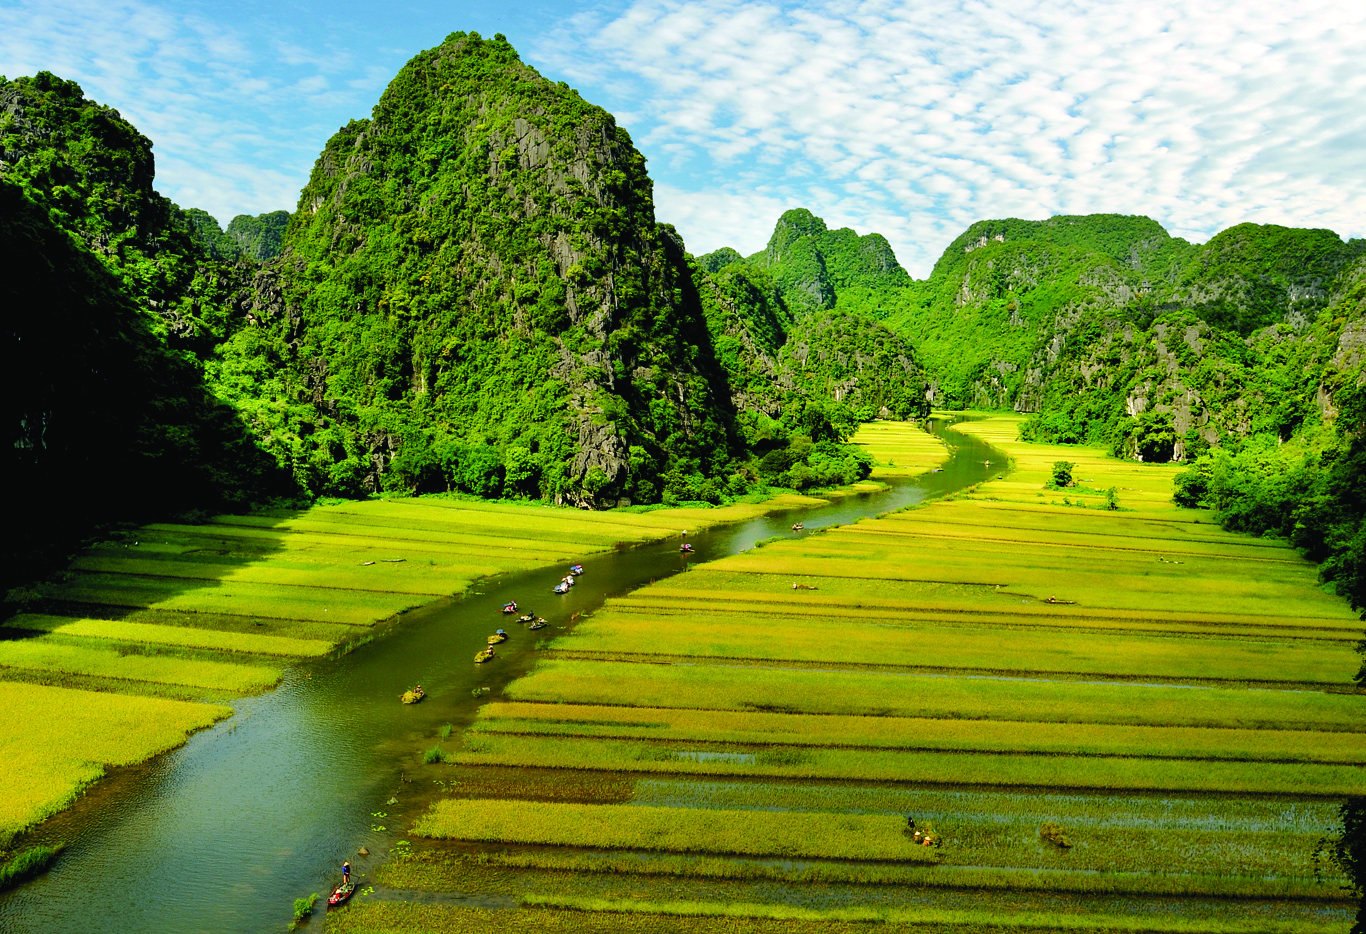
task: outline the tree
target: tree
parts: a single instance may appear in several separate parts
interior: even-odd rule
[[[1059,460],[1052,465],[1052,483],[1054,487],[1061,488],[1070,486],[1074,483],[1072,472],[1077,465],[1072,462]]]
[[[1320,840],[1313,853],[1316,877],[1320,871],[1321,860],[1325,859],[1348,879],[1346,888],[1360,900],[1366,892],[1366,797],[1353,796],[1346,799],[1339,808],[1343,829],[1342,834],[1335,838],[1324,837]],[[1366,934],[1366,904],[1359,904],[1356,921],[1348,934]]]

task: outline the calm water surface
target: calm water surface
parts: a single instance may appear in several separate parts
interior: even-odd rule
[[[688,561],[707,561],[739,552],[802,521],[808,531],[900,508],[977,483],[1007,469],[1005,456],[972,437],[937,426],[956,451],[943,470],[881,492],[848,497],[821,508],[788,512],[689,536],[698,553],[688,559],[678,554],[678,540],[581,558],[587,570],[567,597],[549,593],[563,570],[552,568],[495,578],[472,588],[472,594],[412,611],[390,634],[340,659],[292,666],[276,691],[234,703],[237,715],[144,766],[119,771],[41,829],[39,840],[65,840],[71,845],[47,875],[0,897],[0,931],[27,934],[241,932],[282,931],[290,918],[292,900],[313,892],[326,893],[338,880],[341,861],[349,858],[362,881],[376,859],[355,856],[360,845],[381,856],[434,795],[430,778],[418,778],[421,751],[431,747],[442,724],[467,724],[481,702],[471,694],[476,687],[499,688],[534,664],[536,638],[564,631],[574,614],[594,609],[604,600],[681,571]],[[507,621],[497,609],[510,598],[546,617],[552,626],[535,634]],[[511,633],[494,663],[477,667],[471,660],[486,636],[501,625]],[[423,683],[429,698],[417,706],[401,706],[397,696],[412,683]]]

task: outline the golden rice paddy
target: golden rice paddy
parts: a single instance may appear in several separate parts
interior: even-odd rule
[[[758,547],[621,596],[548,645],[535,669],[487,705],[446,764],[430,767],[451,791],[413,830],[434,842],[382,870],[389,885],[514,894],[552,929],[571,913],[579,930],[637,929],[841,931],[877,923],[920,927],[1182,931],[1347,931],[1354,908],[1331,878],[1316,879],[1310,853],[1334,821],[1340,796],[1366,791],[1366,700],[1353,684],[1361,622],[1342,600],[1318,585],[1315,568],[1282,543],[1223,532],[1206,512],[1178,510],[1170,501],[1176,466],[1127,463],[1088,449],[1018,443],[1016,416],[993,416],[959,425],[1009,453],[1012,471],[942,502]],[[873,425],[859,437],[883,468],[916,472],[933,466],[929,441],[903,445],[895,426]],[[342,923],[344,931],[390,931],[410,909],[368,907]],[[445,906],[413,929],[483,930],[482,914]],[[1047,487],[1054,460],[1074,461],[1075,487]],[[943,845],[918,850],[906,818]],[[772,833],[783,845],[736,844]],[[1045,822],[1060,826],[1062,844],[1041,833]],[[1120,509],[1105,508],[1112,487]]]

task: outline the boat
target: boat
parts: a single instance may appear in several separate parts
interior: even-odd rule
[[[505,631],[501,629],[487,638],[487,642],[490,646],[506,641],[507,635]]]
[[[692,545],[686,543],[680,546],[680,552],[686,554],[690,554],[694,553],[694,549]]]
[[[414,704],[420,702],[425,696],[425,691],[419,686],[404,692],[400,697],[403,704]]]
[[[583,565],[576,564],[571,566],[569,570],[571,575],[577,576],[583,574]]]
[[[563,583],[570,587],[574,587],[576,580],[572,575],[568,575],[562,579]]]
[[[534,621],[535,617],[532,613],[525,613],[518,618],[518,623],[528,623]]]
[[[343,903],[349,899],[356,889],[356,882],[347,882],[335,888],[328,898],[328,903],[329,907],[334,907]]]
[[[509,615],[517,611],[517,605],[515,601],[511,601],[502,606],[502,612]]]
[[[569,585],[562,581],[555,585],[553,592],[557,594],[566,594],[569,590]]]
[[[477,663],[483,663],[493,658],[495,654],[491,646],[489,646],[477,654],[473,660]]]
[[[537,618],[529,627],[530,630],[537,630],[543,628],[547,625],[546,621],[542,618]]]
[[[797,523],[792,526],[792,531],[797,532],[801,531],[805,528],[802,523]]]

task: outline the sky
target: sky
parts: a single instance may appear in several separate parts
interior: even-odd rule
[[[976,219],[1102,212],[1149,215],[1175,234],[1197,242],[1241,221],[1333,229],[1344,237],[1366,236],[1366,79],[1366,5],[1322,0],[815,0],[808,2],[621,0],[588,3],[548,0],[355,2],[154,0],[0,0],[0,74],[13,78],[45,69],[80,82],[89,97],[116,108],[155,143],[158,189],[184,207],[203,207],[225,224],[236,214],[291,209],[326,138],[350,119],[367,116],[389,80],[410,57],[458,30],[506,34],[526,62],[614,113],[649,161],[659,219],[675,224],[694,254],[729,245],[747,254],[763,248],[781,211],[806,206],[834,226],[884,234],[909,272],[923,278],[948,243]]]

